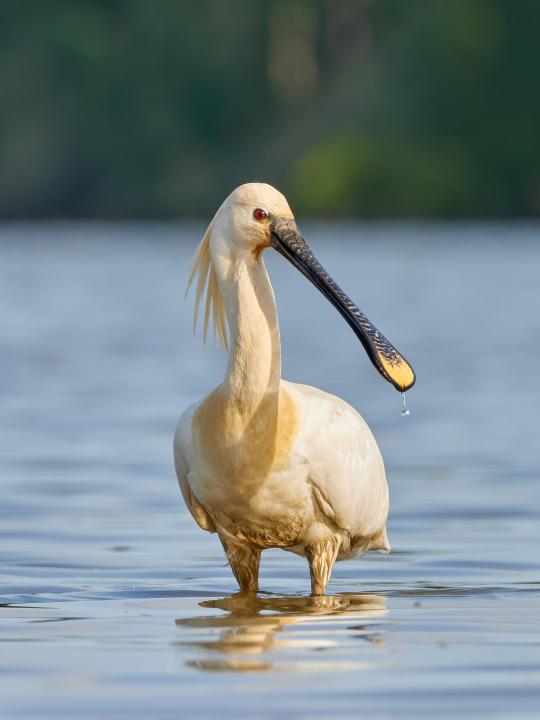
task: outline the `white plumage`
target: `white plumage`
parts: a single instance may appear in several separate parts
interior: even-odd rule
[[[300,236],[285,198],[269,185],[254,183],[238,187],[220,207],[196,253],[191,280],[197,278],[196,309],[206,289],[205,334],[212,313],[217,337],[224,347],[229,347],[229,362],[223,383],[202,400],[188,408],[179,420],[174,442],[175,465],[182,495],[199,527],[218,534],[242,591],[257,591],[260,552],[267,547],[279,547],[306,557],[310,567],[312,595],[324,593],[335,560],[346,559],[372,549],[389,550],[386,532],[388,493],[382,457],[371,431],[361,416],[348,403],[319,389],[282,380],[279,329],[273,292],[262,258],[262,250],[272,245],[288,258],[326,294],[359,335],[378,370],[400,390],[413,384],[415,375],[401,356],[342,293],[350,305],[341,307],[330,292],[341,293],[318,264]]]

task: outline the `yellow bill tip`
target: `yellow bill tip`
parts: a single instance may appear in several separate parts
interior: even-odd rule
[[[415,374],[412,368],[402,356],[390,360],[384,357],[379,352],[378,357],[380,362],[382,373],[385,377],[395,388],[401,392],[405,392],[413,386],[416,379]]]

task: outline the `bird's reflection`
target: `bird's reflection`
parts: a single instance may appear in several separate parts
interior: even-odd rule
[[[203,670],[265,671],[275,668],[275,662],[254,655],[267,655],[270,651],[278,649],[303,649],[322,650],[339,644],[343,633],[373,643],[384,643],[384,637],[370,623],[363,625],[361,620],[384,615],[387,611],[384,597],[372,594],[357,594],[347,593],[317,597],[295,596],[254,596],[241,593],[215,600],[207,600],[200,603],[200,607],[223,610],[227,614],[181,618],[175,621],[177,626],[214,630],[218,628],[219,634],[215,637],[193,638],[182,643],[208,651],[211,657],[187,661],[190,666]],[[300,632],[285,636],[282,632],[287,626],[316,621],[317,617],[325,618],[324,629],[316,626],[310,627],[309,632]],[[344,625],[340,619],[355,620],[354,626]],[[329,629],[328,621],[335,622],[335,627]],[[362,664],[355,662],[355,667],[360,668]]]

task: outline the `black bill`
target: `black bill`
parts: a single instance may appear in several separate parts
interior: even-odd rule
[[[363,345],[371,361],[380,374],[398,390],[403,392],[411,388],[415,382],[415,372],[405,359],[397,350],[372,324],[368,319],[334,281],[320,264],[300,234],[294,220],[273,216],[271,220],[271,245],[308,278],[343,316]]]

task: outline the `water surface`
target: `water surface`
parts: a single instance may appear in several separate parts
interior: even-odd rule
[[[186,271],[202,225],[177,226],[5,225],[0,231],[0,451],[0,540],[0,716],[7,718],[419,718],[466,717],[537,718],[540,704],[540,524],[538,359],[540,355],[539,248],[537,226],[306,225],[304,234],[325,266],[415,367],[419,383],[407,396],[412,415],[401,418],[401,397],[376,374],[347,325],[314,289],[278,256],[266,255],[280,310],[285,378],[318,385],[347,399],[365,415],[382,447],[391,490],[390,555],[372,554],[337,566],[325,600],[308,598],[308,571],[303,559],[275,550],[263,554],[260,597],[240,598],[216,538],[198,530],[182,505],[172,466],[171,441],[176,419],[184,407],[220,382],[224,355],[191,334],[191,304],[182,302]]]

